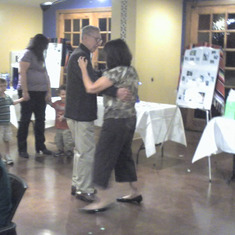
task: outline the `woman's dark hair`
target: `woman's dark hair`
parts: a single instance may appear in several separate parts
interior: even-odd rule
[[[110,69],[114,68],[118,66],[130,66],[131,64],[132,56],[130,51],[126,43],[121,39],[115,39],[117,40],[112,40],[106,43],[104,47],[104,51],[106,58],[107,68]]]
[[[46,37],[42,34],[38,34],[36,35],[32,38],[28,47],[26,48],[32,51],[36,56],[39,62],[40,61],[44,61],[44,58],[43,53],[45,49],[47,49],[49,41],[47,37]]]

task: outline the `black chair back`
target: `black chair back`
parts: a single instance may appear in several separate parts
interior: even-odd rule
[[[8,173],[10,180],[11,187],[12,201],[12,207],[11,212],[7,220],[7,226],[0,228],[0,235],[16,235],[16,227],[15,223],[12,222],[12,220],[14,216],[20,202],[27,188],[28,187],[26,182],[20,177],[10,173]]]
[[[20,177],[10,173],[8,173],[10,180],[11,186],[12,202],[12,206],[11,213],[8,219],[8,223],[10,223],[12,220],[15,214],[16,210],[17,209],[20,202],[27,188],[28,187],[26,182]]]

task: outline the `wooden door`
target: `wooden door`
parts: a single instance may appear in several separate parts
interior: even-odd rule
[[[222,47],[224,52],[225,72],[225,89],[235,88],[235,3],[231,5],[231,1],[209,1],[192,3],[187,3],[187,13],[186,34],[185,47],[191,43],[195,43],[194,44],[207,42],[210,44],[218,45]],[[186,121],[186,128],[193,130],[203,130],[205,125],[205,112],[198,110],[187,110],[185,119]]]
[[[105,63],[104,58],[102,51],[104,44],[111,39],[111,8],[106,8],[87,9],[67,10],[61,10],[57,11],[57,38],[66,38],[73,48],[76,48],[80,44],[81,40],[81,30],[83,26],[89,25],[93,25],[99,27],[101,35],[103,41],[101,46],[93,53],[92,60],[93,67],[97,69],[101,69],[105,67]],[[66,75],[64,73],[64,78]]]

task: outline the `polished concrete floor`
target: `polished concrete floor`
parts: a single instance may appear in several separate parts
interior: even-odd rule
[[[89,234],[96,235],[148,235],[152,234],[161,235],[235,235],[235,182],[228,182],[232,173],[232,155],[226,154],[220,154],[212,157],[212,184],[208,180],[208,167],[206,158],[191,165],[192,158],[200,137],[201,132],[186,132],[188,148],[172,142],[167,142],[164,146],[164,155],[162,159],[159,153],[147,159],[142,150],[137,168],[138,178],[138,184],[144,199],[140,205],[116,203],[107,211],[94,214],[82,214],[79,209],[87,204],[70,195],[72,168],[72,160],[56,158],[52,156],[34,158],[34,138],[30,130],[29,143],[30,159],[22,159],[17,156],[16,140],[14,136],[11,146],[11,152],[16,164],[8,167],[9,172],[17,174],[26,180],[28,184],[28,188],[20,204],[13,221],[17,224],[18,235],[85,235]],[[113,183],[109,194],[115,198],[121,196],[127,192],[127,187],[120,184]],[[47,148],[55,152],[56,148],[53,142],[55,130],[51,128],[46,130]],[[133,143],[133,153],[135,158],[141,141],[137,138]]]

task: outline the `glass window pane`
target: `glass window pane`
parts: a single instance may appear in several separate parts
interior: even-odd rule
[[[231,71],[227,70],[225,72],[225,85],[230,85],[235,86],[235,71]]]
[[[82,27],[84,27],[88,25],[89,25],[89,19],[82,19]]]
[[[73,44],[74,46],[78,46],[80,42],[80,34],[73,34]]]
[[[198,33],[198,43],[210,42],[209,41],[209,33]]]
[[[64,31],[67,32],[71,32],[71,20],[67,19],[64,21]]]
[[[100,18],[99,21],[99,27],[101,31],[106,31],[107,29],[107,23],[106,18]]]
[[[101,33],[101,37],[103,42],[101,43],[104,44],[108,41],[107,40],[106,38],[107,38],[105,33]]]
[[[108,41],[112,40],[111,39],[111,33],[109,33],[108,36]]]
[[[64,38],[68,40],[70,43],[71,41],[71,34],[65,33],[64,36]]]
[[[224,30],[225,28],[225,14],[213,14],[213,18],[212,27],[213,30]]]
[[[227,48],[235,48],[235,33],[227,33]]]
[[[228,29],[235,29],[235,13],[231,14],[228,14],[228,18],[227,23]]]
[[[202,30],[209,30],[210,28],[210,15],[199,15],[199,28],[197,29]]]
[[[75,32],[79,32],[80,30],[80,19],[74,19],[73,22],[73,31]]]
[[[212,33],[212,44],[218,45],[222,47],[223,49],[224,45],[224,33]]]
[[[109,18],[109,31],[111,31],[111,18]]]
[[[235,52],[226,52],[226,67],[235,67]]]
[[[103,49],[104,48],[99,48],[98,51],[98,61],[105,61],[105,55]]]

